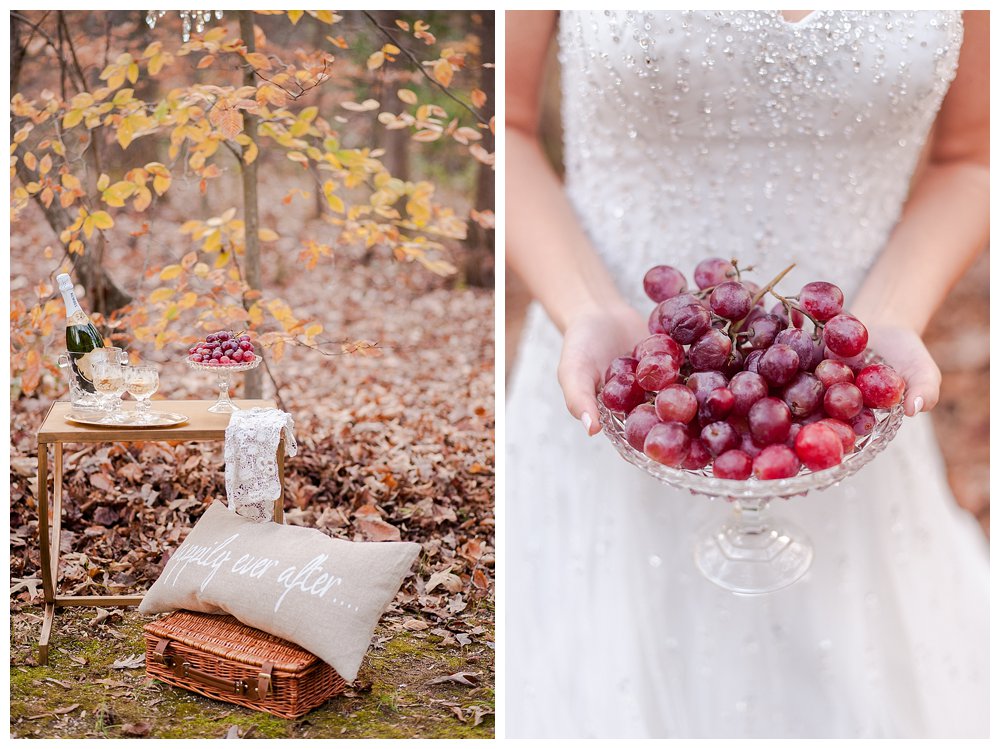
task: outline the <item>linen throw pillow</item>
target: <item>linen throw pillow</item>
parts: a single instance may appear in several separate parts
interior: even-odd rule
[[[257,523],[230,512],[221,502],[215,500],[171,558],[162,573],[144,597],[138,610],[145,615],[183,609],[208,613],[229,613],[245,624],[294,642],[328,663],[348,682],[355,679],[379,618],[394,597],[420,550],[419,544],[402,542],[360,543],[331,538],[317,530],[267,522]]]

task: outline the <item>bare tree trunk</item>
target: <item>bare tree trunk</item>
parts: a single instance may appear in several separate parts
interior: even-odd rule
[[[406,129],[389,130],[375,121],[375,144],[386,151],[382,161],[393,177],[406,181],[409,177],[409,150],[410,144],[409,135]],[[382,74],[382,89],[378,98],[382,105],[380,110],[397,115],[403,112],[404,106],[397,93],[400,89],[399,80],[392,66],[383,66],[381,70]],[[381,26],[391,29],[395,27],[395,21],[400,13],[393,11],[375,11],[373,14]]]
[[[466,280],[471,285],[492,286],[495,266],[495,232],[472,223],[470,251],[466,265]],[[489,11],[480,11],[475,14],[475,30],[481,41],[481,63],[493,63],[495,58],[494,14]],[[478,211],[494,210],[495,200],[495,170],[489,166],[480,163],[477,176],[475,207]],[[487,104],[483,115],[488,119],[494,115],[495,68],[485,68],[481,66],[479,86],[486,95]],[[483,134],[483,147],[490,151],[494,151],[494,137],[488,130],[480,130]]]
[[[85,253],[69,255],[79,282],[85,287],[90,309],[106,316],[130,303],[133,298],[117,286],[101,265],[104,249],[104,238],[102,233],[98,232]],[[17,27],[20,21],[11,15],[10,33],[12,66],[10,79],[12,96],[17,91],[22,65],[26,52],[21,42]],[[46,206],[42,203],[39,193],[32,196],[57,237],[74,222],[74,218],[55,201]],[[19,159],[16,168],[18,178],[25,186],[36,178]],[[12,138],[16,128],[12,120],[10,127]]]
[[[247,285],[254,290],[260,290],[262,286],[259,237],[257,162],[256,158],[251,164],[241,162],[244,209],[245,239],[244,269]],[[255,52],[253,10],[239,10],[240,35],[249,52]],[[258,368],[245,373],[245,398],[258,399],[262,396],[262,370]],[[243,110],[244,132],[255,144],[257,140],[257,117]],[[255,86],[254,72],[248,66],[244,72],[243,85]],[[251,302],[245,300],[245,306],[249,307]]]

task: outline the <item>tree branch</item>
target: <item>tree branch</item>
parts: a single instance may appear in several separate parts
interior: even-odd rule
[[[426,71],[420,60],[399,42],[387,28],[382,26],[368,11],[361,11],[374,27],[378,30],[395,46],[400,49],[403,53],[424,76],[429,81],[450,98],[468,111],[483,125],[488,125],[489,121],[468,104],[456,96]]]

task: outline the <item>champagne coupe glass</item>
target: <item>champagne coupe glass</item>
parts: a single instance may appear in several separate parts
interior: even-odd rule
[[[125,381],[127,391],[136,399],[135,420],[139,423],[148,423],[152,420],[149,414],[151,406],[150,399],[158,388],[159,381],[157,367],[148,365],[125,367]]]
[[[105,361],[93,363],[94,385],[97,391],[107,398],[107,416],[101,421],[112,424],[121,423],[122,419],[122,405],[121,396],[126,390],[125,367],[117,361]]]

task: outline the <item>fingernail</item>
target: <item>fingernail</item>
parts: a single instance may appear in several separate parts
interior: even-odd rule
[[[924,403],[924,399],[919,396],[914,399],[913,405],[914,403],[914,415],[921,412],[923,409]]]
[[[585,427],[587,434],[590,435],[593,422],[591,417],[589,413],[585,412],[580,419]]]

